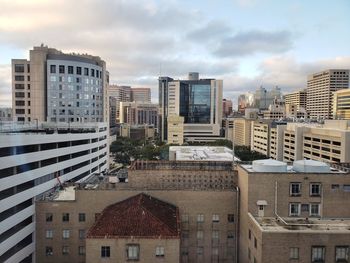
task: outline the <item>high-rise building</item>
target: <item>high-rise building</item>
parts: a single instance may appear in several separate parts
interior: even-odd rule
[[[115,112],[115,120],[111,120],[110,124],[116,123],[120,123],[120,102],[130,102],[131,100],[131,88],[132,87],[128,86],[109,85],[108,88],[108,96],[110,97],[114,97],[113,103],[112,107]]]
[[[350,89],[344,89],[342,90],[336,91],[334,94],[333,111],[333,115],[335,119],[343,119],[350,120]]]
[[[222,115],[222,80],[208,79],[198,79],[198,73],[190,73],[189,80],[175,80],[165,77],[160,77],[159,82],[160,105],[162,122],[161,124],[163,128],[169,115],[178,115],[184,117],[184,139],[190,141],[211,141],[220,138],[220,134]],[[161,130],[163,140],[167,140],[166,129],[162,129]]]
[[[232,114],[232,110],[233,104],[232,106],[232,101],[227,99],[223,99],[222,101],[223,107],[222,105],[223,111],[223,117],[227,117]]]
[[[317,119],[317,118],[324,119],[332,119],[333,103],[333,94],[337,91],[343,89],[349,88],[349,70],[341,69],[331,69],[312,74],[308,76],[307,85],[307,110],[310,115],[310,118]]]
[[[136,102],[151,103],[151,92],[150,88],[131,88],[131,101]]]
[[[301,90],[290,93],[284,95],[285,104],[288,105],[295,105],[298,111],[302,109],[306,109],[307,93],[305,89],[303,90]]]
[[[66,182],[74,182],[94,174],[105,171],[108,167],[108,131],[106,123],[46,123],[35,122],[31,124],[27,123],[22,125],[15,123],[0,126],[1,131],[0,136],[0,232],[1,239],[0,252],[0,262],[35,262],[35,242],[36,230],[35,201],[50,195],[54,196],[62,185]],[[53,217],[48,216],[46,220],[50,221]],[[49,211],[42,211],[45,213],[49,214]]]
[[[120,123],[127,123],[131,125],[135,125],[144,124],[152,125],[157,128],[158,122],[158,105],[156,104],[138,102],[132,101],[134,102],[120,102],[119,119]]]
[[[167,130],[168,126],[167,122],[168,112],[168,88],[169,82],[173,81],[173,79],[168,77],[159,77],[159,91],[158,95],[159,97],[158,104],[159,102],[159,107],[160,115],[158,128],[160,136],[162,141],[167,141]]]
[[[30,50],[30,60],[22,59],[12,59],[12,91],[13,115],[15,121],[34,121],[67,122],[108,122],[109,117],[108,110],[108,105],[107,86],[109,79],[106,69],[106,63],[100,57],[83,54],[67,54],[53,48],[49,48],[43,45]]]
[[[168,118],[167,122],[168,124],[168,138],[167,143],[170,144],[175,144],[182,145],[184,142],[184,117],[183,117],[176,115],[169,115]]]
[[[251,128],[253,120],[244,118],[236,118],[235,117],[233,126],[234,130],[233,135],[233,141],[235,145],[240,146],[245,146],[249,147],[251,144]]]

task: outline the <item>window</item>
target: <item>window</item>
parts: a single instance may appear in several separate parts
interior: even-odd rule
[[[73,66],[68,66],[68,74],[73,74]]]
[[[85,247],[86,246],[79,246],[79,247],[78,251],[79,255],[85,255],[86,252]]]
[[[85,222],[86,218],[85,217],[85,213],[79,213],[79,222]]]
[[[53,254],[53,248],[49,246],[46,246],[45,250],[46,252],[46,256],[52,256]]]
[[[188,214],[184,214],[181,216],[182,222],[189,222],[189,218]]]
[[[219,239],[219,231],[217,230],[213,230],[212,233],[212,239]]]
[[[230,239],[234,239],[234,231],[231,230],[227,232],[227,238]]]
[[[91,76],[94,77],[95,75],[95,70],[93,69],[91,69]]]
[[[65,222],[69,222],[69,213],[63,213],[62,216],[62,221]]]
[[[251,239],[251,230],[249,228],[248,237],[250,241]]]
[[[69,253],[69,246],[63,246],[62,249],[62,254],[64,255],[68,255]]]
[[[164,247],[162,246],[157,246],[156,249],[156,257],[164,257]]]
[[[24,76],[20,75],[15,75],[15,81],[24,81]]]
[[[198,230],[197,233],[197,239],[203,239],[203,231],[202,230]]]
[[[50,65],[50,73],[56,73],[56,65]]]
[[[310,196],[320,196],[321,194],[321,184],[319,183],[311,183],[310,186]]]
[[[233,223],[234,221],[234,214],[228,214],[228,222]]]
[[[101,249],[101,257],[104,258],[109,258],[110,256],[110,247],[108,246],[102,246]]]
[[[219,222],[219,215],[217,214],[213,214],[212,218],[212,222]]]
[[[76,73],[77,75],[81,75],[82,73],[82,68],[80,67],[76,67]]]
[[[300,204],[298,203],[290,203],[289,206],[289,215],[292,216],[299,216],[300,214]]]
[[[197,247],[197,255],[203,255],[204,248],[202,247]]]
[[[79,232],[79,239],[84,239],[85,237],[85,233],[86,233],[84,229],[80,229]]]
[[[183,239],[188,238],[189,238],[189,231],[187,230],[183,230],[181,233]]]
[[[68,239],[70,236],[70,230],[66,230],[66,229],[62,231],[62,235],[64,239]]]
[[[204,221],[204,215],[202,214],[198,214],[197,217],[197,222],[199,223],[203,223]]]
[[[346,192],[350,192],[350,185],[343,185],[343,190]]]
[[[23,73],[24,71],[24,64],[15,64],[15,72]]]
[[[250,261],[251,257],[251,251],[249,247],[248,248],[248,258]]]
[[[312,247],[312,262],[324,262],[325,258],[325,247]]]
[[[84,75],[87,76],[89,75],[89,69],[88,68],[84,68]]]
[[[254,247],[257,248],[257,240],[254,236]]]
[[[53,237],[53,230],[46,230],[46,238],[48,239],[52,239]]]
[[[335,258],[336,262],[348,262],[349,260],[349,246],[336,246],[335,251]]]
[[[291,247],[290,250],[290,259],[299,259],[299,248],[297,247]]]
[[[309,211],[310,216],[319,216],[320,214],[320,210],[319,212],[320,205],[318,204],[310,204],[310,213]]]
[[[290,196],[300,196],[301,194],[301,183],[290,183]]]
[[[46,213],[46,222],[52,222],[53,220],[53,214],[51,213]]]
[[[215,248],[212,248],[212,255],[214,256],[218,256],[219,253],[217,252],[219,252],[217,247],[213,247]]]
[[[128,260],[138,260],[139,258],[139,245],[133,244],[129,244],[131,245],[127,245],[127,256]]]
[[[59,72],[60,74],[64,74],[65,72],[65,66],[63,65],[59,65]]]
[[[338,190],[340,188],[339,184],[332,184],[331,187],[332,190]]]

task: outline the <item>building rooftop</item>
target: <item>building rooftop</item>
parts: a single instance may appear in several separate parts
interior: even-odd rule
[[[180,231],[179,216],[177,207],[148,195],[142,193],[125,200],[111,205],[105,208],[102,213],[92,227],[88,230],[87,238],[110,238],[125,237],[154,238],[179,238]]]
[[[171,160],[186,161],[184,160],[199,161],[232,161],[233,157],[233,151],[226,147],[208,146],[170,146],[169,151],[169,159]],[[240,161],[236,156],[234,161]]]
[[[249,214],[250,218],[254,220],[258,224],[262,231],[275,232],[307,232],[311,233],[320,232],[339,233],[350,234],[350,219],[343,219],[335,218],[337,219],[329,218],[299,218],[289,217],[285,218],[263,217],[255,217]]]

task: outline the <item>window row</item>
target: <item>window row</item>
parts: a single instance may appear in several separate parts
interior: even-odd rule
[[[290,191],[290,196],[301,196],[302,187],[302,183],[298,182],[291,182],[290,185],[289,189]],[[309,192],[310,196],[321,196],[321,189],[322,191],[321,183],[310,183],[309,188]]]
[[[54,237],[54,231],[51,229],[49,229],[45,231],[45,238],[48,239],[53,239]],[[62,238],[65,239],[69,239],[72,231],[68,229],[64,229],[63,231],[62,229]],[[86,231],[84,229],[80,229],[78,232],[79,239],[84,239],[86,236]]]
[[[70,214],[68,213],[62,213],[62,222],[69,222],[70,220]],[[86,214],[84,213],[79,213],[78,216],[78,221],[81,222],[85,222],[86,220]],[[53,213],[46,213],[46,222],[52,222],[53,220]]]
[[[320,216],[320,204],[318,203],[305,204],[297,203],[290,203],[289,206],[289,216],[300,216],[301,212],[308,212],[310,217],[316,217]]]
[[[312,263],[321,262],[325,262],[326,247],[322,246],[313,246],[311,249],[311,261]],[[336,246],[335,249],[335,261],[333,262],[345,262],[343,263],[349,262],[349,246]],[[294,260],[298,260],[300,259],[299,248],[297,247],[291,247],[289,250],[289,258]]]
[[[138,244],[127,244],[126,247],[126,255],[128,260],[139,260],[140,258],[140,245]],[[109,246],[101,246],[100,252],[101,258],[110,258],[111,256],[111,247]],[[163,246],[156,246],[155,251],[155,257],[164,257],[165,255],[165,250]]]
[[[98,71],[100,70],[89,68],[91,69],[84,67],[85,68],[79,67],[75,67],[75,72],[74,70],[74,66],[57,65],[50,65],[50,73],[55,74],[55,73],[64,74],[67,72],[69,74],[73,74],[80,75],[89,76],[98,78],[102,78],[102,71]],[[58,67],[58,71],[57,69]]]
[[[46,256],[52,256],[54,255],[54,251],[52,246],[46,246],[45,248],[45,252]],[[70,253],[70,247],[65,245],[66,246],[62,246],[62,255],[69,255]],[[85,246],[79,246],[78,249],[78,255],[84,255],[86,254],[86,250]]]
[[[205,217],[204,214],[197,214],[197,217],[196,222],[199,223],[204,223],[205,219],[204,221]],[[212,221],[213,223],[217,223],[220,222],[220,218],[219,214],[213,214],[212,217]],[[181,217],[182,224],[183,223],[188,223],[189,221],[189,215],[187,214],[183,214]],[[232,223],[234,222],[234,214],[228,214],[227,217],[227,222]]]

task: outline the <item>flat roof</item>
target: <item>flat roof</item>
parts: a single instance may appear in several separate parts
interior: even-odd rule
[[[286,172],[282,172],[278,171],[275,172],[272,170],[264,172],[257,171],[253,169],[253,165],[249,164],[241,164],[240,166],[246,170],[247,172],[254,173],[299,173],[318,174],[347,174],[347,172],[342,170],[341,171],[342,167],[339,164],[337,168],[335,164],[333,167],[331,163],[330,166],[331,164],[330,170],[331,171],[326,173],[324,172],[319,172],[315,171],[309,172],[299,172],[293,169],[293,165],[287,165],[287,170]],[[345,166],[344,169],[346,169]]]
[[[170,146],[169,152],[176,152],[175,160],[180,161],[190,160],[199,161],[233,161],[233,151],[227,147],[217,146]],[[240,161],[240,159],[235,156],[235,161]]]
[[[250,218],[254,220],[259,226],[262,231],[273,232],[302,232],[315,233],[319,232],[330,233],[335,233],[350,234],[350,219],[330,218],[303,218],[285,217],[281,218],[269,217],[259,217],[253,216],[249,214]]]

